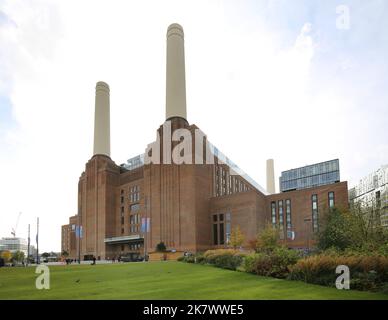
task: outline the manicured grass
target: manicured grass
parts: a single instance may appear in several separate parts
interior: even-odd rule
[[[176,262],[159,262],[88,266],[87,265],[75,266],[60,266],[50,267],[50,290],[36,290],[35,285],[36,276],[34,268],[0,268],[0,299],[194,299],[336,299],[388,299],[388,295],[367,292],[336,290],[338,289],[307,284],[300,282],[261,277],[245,273],[221,269],[210,266],[198,265]]]

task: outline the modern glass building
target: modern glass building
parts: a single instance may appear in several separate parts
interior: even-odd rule
[[[279,183],[281,192],[304,189],[309,188],[340,182],[340,177],[339,160],[337,159],[328,161],[285,171],[282,172]]]
[[[374,207],[380,210],[381,224],[388,227],[388,165],[385,165],[370,174],[359,181],[359,182],[356,186],[349,190],[349,200],[351,204],[359,203],[365,207]]]
[[[0,239],[0,244],[1,250],[7,250],[11,252],[12,253],[18,251],[23,251],[26,257],[28,248],[26,239],[21,238],[17,238],[11,237],[9,238],[4,238]]]

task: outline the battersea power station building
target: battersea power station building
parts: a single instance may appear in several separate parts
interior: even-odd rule
[[[94,153],[78,180],[78,214],[69,218],[69,224],[62,226],[62,250],[69,252],[69,258],[87,260],[93,257],[104,259],[123,256],[135,259],[154,252],[157,245],[162,241],[171,252],[196,252],[214,248],[228,247],[232,232],[237,226],[245,237],[245,246],[270,223],[279,230],[279,237],[288,247],[305,248],[313,245],[314,233],[318,230],[320,216],[329,206],[346,207],[348,203],[347,183],[339,180],[339,161],[335,160],[283,172],[280,178],[280,193],[275,194],[273,160],[267,160],[267,189],[261,187],[209,142],[205,134],[194,124],[190,124],[186,115],[185,65],[184,50],[184,34],[181,25],[171,24],[167,31],[166,90],[166,119],[157,130],[157,139],[146,146],[145,153],[129,160],[125,164],[117,165],[110,157],[110,89],[105,82],[97,82],[95,100]]]

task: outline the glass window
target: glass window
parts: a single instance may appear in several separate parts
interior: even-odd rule
[[[225,239],[224,218],[224,214],[214,214],[213,217],[213,241],[215,245],[222,245],[225,243]],[[227,229],[226,233],[229,233],[230,236],[230,230],[228,232],[228,228],[230,229],[230,222],[227,222]],[[226,235],[226,236],[228,240],[228,235]],[[229,215],[229,219],[230,221],[230,217]]]
[[[222,223],[220,223],[220,245],[223,245],[224,243],[224,224]]]
[[[140,205],[138,204],[134,204],[130,206],[130,211],[132,212],[136,212],[140,210]]]
[[[278,203],[279,222],[279,226],[281,230],[283,230],[284,218],[283,205],[283,201],[281,200],[279,200]]]
[[[136,202],[140,200],[140,187],[138,186],[131,186],[129,190],[130,194],[129,196],[131,204],[133,202]]]
[[[287,199],[285,203],[286,207],[286,222],[287,230],[291,230],[292,226],[291,219],[291,200],[289,199]]]
[[[232,223],[228,222],[226,224],[226,243],[228,244],[230,243],[231,229],[231,224]]]
[[[284,219],[283,200],[279,200],[278,202],[278,206],[279,224],[279,230],[280,234],[279,235],[281,240],[284,239]]]
[[[313,230],[314,232],[318,231],[318,198],[316,194],[312,195],[312,222]]]
[[[214,245],[218,245],[218,231],[217,224],[213,224],[213,239]]]
[[[277,224],[276,217],[276,202],[272,201],[274,202],[271,202],[271,218],[272,224],[275,228],[276,226],[276,222]]]
[[[334,192],[329,192],[328,195],[329,204],[329,208],[333,208],[335,205],[335,201]]]

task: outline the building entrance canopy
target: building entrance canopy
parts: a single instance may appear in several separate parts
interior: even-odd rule
[[[105,238],[104,241],[105,243],[110,244],[121,244],[132,243],[136,242],[143,241],[143,236],[137,235],[131,235],[129,236],[125,236],[115,237]]]

